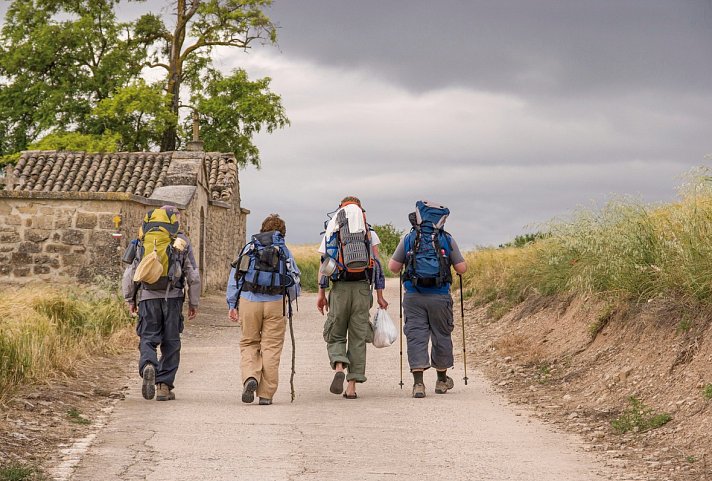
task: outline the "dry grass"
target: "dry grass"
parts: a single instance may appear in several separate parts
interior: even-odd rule
[[[611,202],[600,210],[579,210],[568,220],[552,222],[543,229],[543,238],[520,248],[486,249],[468,253],[467,258],[470,268],[465,277],[466,284],[478,302],[487,303],[497,300],[513,305],[533,294],[549,295],[559,293],[589,294],[596,293],[642,302],[659,296],[690,304],[712,304],[712,183],[707,172],[698,171],[683,189],[680,201],[666,205],[647,205],[632,199],[623,198]]]
[[[78,361],[94,354],[116,352],[133,343],[135,338],[128,326],[133,325],[120,297],[113,293],[97,289],[88,290],[51,288],[44,286],[30,286],[18,289],[6,289],[0,299],[0,312],[4,313],[0,320],[0,398],[8,396],[14,387],[22,383],[43,381],[59,373],[71,374]]]
[[[287,245],[294,258],[301,272],[301,286],[305,291],[314,292],[318,291],[318,272],[320,264],[320,255],[317,251],[319,246],[315,244],[304,244],[300,245]]]

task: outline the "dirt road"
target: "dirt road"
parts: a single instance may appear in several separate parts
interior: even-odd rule
[[[578,441],[539,423],[505,402],[472,370],[468,387],[463,385],[461,362],[452,373],[457,386],[446,395],[433,394],[435,372],[426,372],[427,398],[410,398],[410,379],[406,372],[404,389],[399,388],[399,346],[382,349],[369,348],[367,374],[369,381],[358,388],[358,400],[348,400],[327,391],[332,377],[321,332],[323,320],[314,307],[315,297],[307,295],[300,299],[300,310],[294,318],[297,347],[296,401],[290,404],[289,378],[291,348],[287,339],[282,361],[280,387],[272,406],[247,405],[240,402],[241,384],[239,377],[239,329],[227,320],[223,299],[216,296],[205,299],[198,319],[185,329],[181,365],[176,384],[177,401],[166,402],[146,401],[141,398],[137,375],[125,400],[118,403],[84,455],[80,444],[76,451],[83,457],[70,479],[77,480],[324,480],[451,480],[582,481],[626,478],[606,471],[601,462],[577,449]],[[390,311],[397,323],[398,283],[389,285]],[[66,469],[55,472],[56,479],[66,479],[71,471]]]

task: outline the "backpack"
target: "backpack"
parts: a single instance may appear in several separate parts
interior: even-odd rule
[[[277,231],[270,231],[253,235],[250,242],[243,247],[238,258],[232,265],[235,269],[235,280],[239,287],[238,296],[243,291],[269,295],[281,295],[287,297],[291,300],[299,295],[299,280],[291,265],[285,249],[285,242],[283,236]]]
[[[172,244],[177,237],[179,228],[179,223],[175,215],[170,215],[163,209],[153,209],[146,214],[139,230],[137,252],[137,257],[140,261],[136,269],[133,280],[141,283],[143,288],[151,290],[167,289],[171,286],[176,286],[181,277],[180,260],[180,254],[174,249]]]
[[[450,236],[443,228],[449,212],[448,208],[425,201],[417,201],[416,206],[416,211],[408,216],[413,228],[404,238],[404,249],[406,253],[405,267],[403,273],[403,281],[409,281],[414,288],[424,287],[429,288],[433,287],[440,288],[453,282],[450,267]]]
[[[326,249],[324,262],[329,258],[333,259],[336,268],[330,276],[332,280],[339,280],[345,278],[368,277],[365,272],[374,268],[374,261],[371,243],[370,226],[366,221],[365,212],[354,202],[344,202],[336,212],[335,228],[325,243]],[[349,229],[349,224],[344,206],[355,205],[362,211],[364,226],[364,230],[352,233]],[[327,219],[324,225],[326,230],[331,219]]]

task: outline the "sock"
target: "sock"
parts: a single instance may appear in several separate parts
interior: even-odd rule
[[[444,382],[447,381],[447,371],[437,371],[437,380],[440,381]]]
[[[411,374],[413,374],[414,382],[416,384],[423,384],[423,371],[415,371]]]

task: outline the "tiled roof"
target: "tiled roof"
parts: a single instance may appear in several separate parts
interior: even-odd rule
[[[28,151],[23,153],[15,167],[13,174],[15,178],[14,190],[19,191],[54,192],[125,192],[149,198],[154,190],[167,184],[167,177],[173,152],[153,152],[89,154],[81,152],[49,151]],[[203,160],[208,176],[208,184],[212,199],[226,201],[231,199],[237,176],[237,167],[233,154],[205,153]]]
[[[205,162],[212,199],[226,201],[230,200],[237,177],[237,167],[235,159],[231,154],[208,153],[205,157]]]

